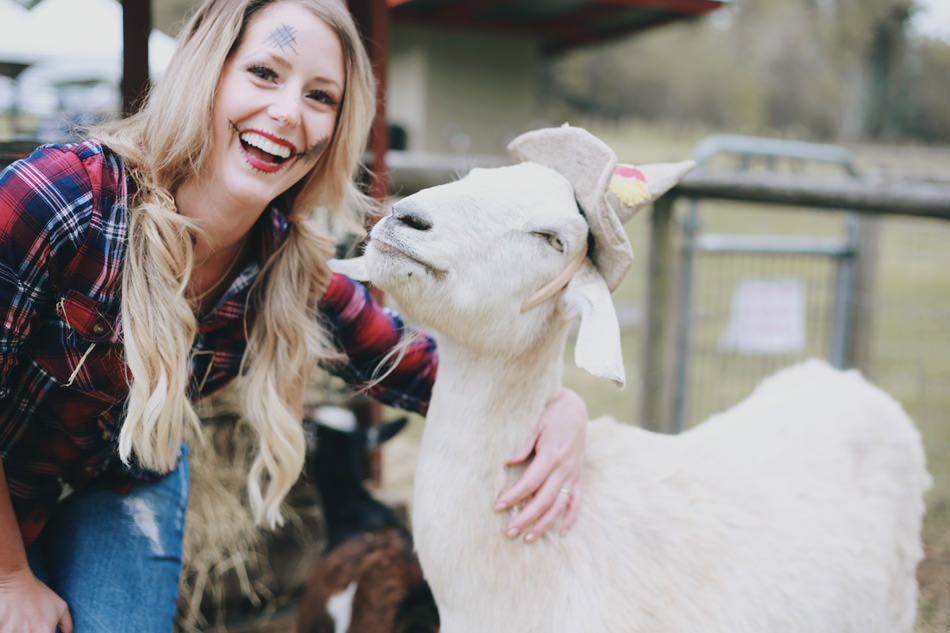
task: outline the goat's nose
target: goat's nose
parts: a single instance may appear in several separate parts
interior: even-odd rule
[[[403,204],[396,204],[393,208],[393,215],[394,219],[410,228],[421,231],[427,231],[431,229],[433,225],[431,218],[423,211],[411,205]]]

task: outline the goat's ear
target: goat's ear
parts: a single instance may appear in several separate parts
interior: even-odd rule
[[[385,442],[392,438],[397,434],[404,429],[408,422],[409,418],[404,416],[392,421],[382,423],[380,426],[371,428],[376,429],[375,433],[369,433],[374,443],[371,448],[381,445]]]
[[[619,325],[609,289],[604,279],[588,259],[574,276],[561,296],[562,306],[570,316],[581,318],[574,353],[575,364],[593,375],[611,379],[621,388],[625,383],[625,372],[622,354]]]
[[[344,259],[329,259],[328,264],[329,268],[333,271],[347,276],[357,281],[369,281],[369,277],[365,262],[364,257],[359,257]]]

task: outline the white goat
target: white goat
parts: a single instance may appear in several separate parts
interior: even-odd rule
[[[589,259],[555,297],[523,313],[522,301],[558,274],[588,243],[588,228],[569,181],[552,168],[529,162],[477,171],[456,182],[422,191],[395,204],[393,213],[374,227],[364,258],[333,263],[336,269],[372,282],[392,295],[406,314],[435,329],[441,361],[421,445],[414,492],[413,525],[418,553],[438,606],[444,633],[530,632],[773,633],[910,633],[915,617],[923,492],[929,483],[919,434],[897,403],[853,371],[841,372],[812,360],[769,377],[740,405],[679,436],[660,435],[604,418],[589,422],[582,507],[574,528],[562,539],[553,529],[532,544],[504,537],[508,516],[491,512],[495,500],[523,471],[501,466],[526,442],[541,411],[562,384],[562,352],[571,320],[581,318],[574,358],[590,372],[623,381],[618,329],[608,288]]]

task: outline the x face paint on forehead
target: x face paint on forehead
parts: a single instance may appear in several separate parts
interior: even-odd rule
[[[296,38],[294,28],[285,24],[273,30],[268,36],[267,41],[276,48],[282,51],[290,50],[296,54]]]

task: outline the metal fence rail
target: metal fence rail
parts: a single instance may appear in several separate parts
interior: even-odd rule
[[[843,215],[843,235],[831,237],[768,234],[749,235],[705,233],[698,199],[693,197],[682,225],[682,243],[679,249],[672,419],[674,432],[684,430],[690,417],[694,422],[739,400],[748,390],[748,382],[795,359],[795,354],[825,357],[838,368],[855,363],[855,341],[860,322],[854,306],[871,263],[862,259],[862,217],[850,212]],[[826,165],[852,179],[858,176],[850,151],[833,145],[735,135],[716,135],[702,140],[695,149],[696,173],[708,173],[712,161],[727,159],[738,164],[739,172],[748,172],[754,162],[764,163],[770,172],[788,164],[801,170],[807,165]],[[750,365],[749,356],[757,356],[746,381],[713,381],[692,376],[694,366],[717,364],[715,375],[725,378]],[[801,271],[812,260],[831,262],[832,267],[806,286]],[[815,328],[805,323],[831,327],[822,348],[806,344],[806,332]],[[816,282],[831,301],[818,303],[812,296]],[[724,335],[717,337],[716,329],[722,330],[724,319],[730,319]],[[698,275],[709,278],[700,285],[694,283]],[[734,294],[731,304],[722,302],[728,294]],[[757,331],[740,332],[758,324]],[[736,385],[731,390],[722,388],[727,384]],[[730,349],[744,353],[729,354]]]
[[[650,248],[647,277],[646,320],[644,328],[643,372],[640,422],[647,428],[674,433],[673,405],[675,322],[671,317],[677,310],[676,277],[678,250],[678,227],[674,217],[674,203],[678,200],[722,200],[738,202],[753,202],[781,208],[782,212],[811,211],[818,209],[847,209],[864,215],[897,217],[904,216],[950,220],[950,186],[916,182],[872,181],[853,179],[830,182],[805,176],[788,177],[757,173],[692,174],[665,196],[655,202],[650,219]]]

